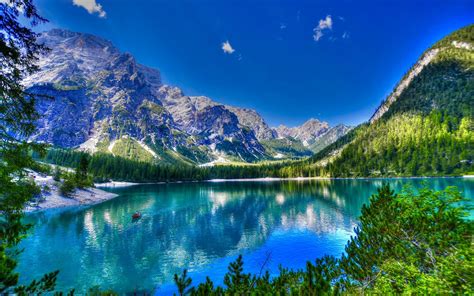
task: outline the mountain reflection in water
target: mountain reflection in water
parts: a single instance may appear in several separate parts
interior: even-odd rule
[[[111,189],[120,196],[105,203],[87,207],[47,211],[28,215],[26,221],[35,224],[32,234],[20,244],[27,250],[21,255],[18,269],[21,274],[20,282],[27,282],[47,272],[59,269],[58,288],[65,290],[73,288],[80,292],[94,285],[114,289],[119,292],[128,292],[138,289],[151,289],[171,282],[173,274],[187,268],[199,281],[206,273],[217,279],[225,272],[227,263],[240,253],[245,255],[247,271],[258,270],[264,252],[272,252],[272,271],[276,271],[278,264],[295,268],[303,267],[305,262],[325,254],[340,255],[356,224],[361,207],[385,180],[309,180],[302,181],[195,183],[148,185]],[[432,188],[441,189],[449,185],[456,185],[467,197],[472,197],[474,181],[463,179],[428,179],[426,184]],[[416,179],[388,180],[397,191],[408,183],[420,187],[423,181]],[[142,218],[133,222],[130,216],[137,211],[142,212]]]

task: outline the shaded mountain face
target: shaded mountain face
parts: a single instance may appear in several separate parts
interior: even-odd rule
[[[306,146],[313,144],[315,139],[331,129],[327,123],[312,119],[297,128],[280,127],[275,130],[271,129],[260,115],[255,110],[224,105],[203,96],[187,96],[177,87],[162,84],[160,71],[139,64],[131,54],[121,52],[110,42],[94,35],[55,29],[41,34],[38,40],[51,49],[39,62],[40,71],[26,78],[24,84],[30,92],[37,95],[37,108],[41,117],[37,123],[38,128],[31,140],[45,142],[64,148],[77,148],[93,152],[103,152],[144,161],[204,163],[223,158],[239,161],[254,161],[273,158],[278,153],[261,142],[271,141],[279,137],[292,137],[292,141],[280,141],[275,147],[294,152],[283,157],[308,156],[312,152],[293,141],[299,141]]]
[[[29,91],[37,95],[37,107],[41,117],[37,122],[38,130],[31,140],[47,142],[59,147],[72,148],[78,147],[92,152],[101,151],[122,154],[117,148],[124,146],[122,142],[127,139],[126,149],[139,148],[140,153],[149,154],[159,161],[161,153],[171,152],[181,159],[188,159],[194,162],[203,162],[212,160],[215,154],[224,154],[240,160],[251,161],[266,157],[264,149],[258,141],[256,134],[263,137],[272,135],[264,132],[269,129],[264,120],[253,110],[233,108],[238,111],[238,115],[232,112],[230,108],[204,97],[191,97],[184,95],[179,88],[163,85],[159,71],[139,64],[130,54],[122,53],[109,42],[96,36],[56,29],[43,33],[38,41],[45,44],[52,50],[41,58],[39,64],[41,70],[23,81]],[[238,120],[254,123],[250,128]],[[255,120],[245,120],[250,116]]]
[[[314,140],[314,142],[310,145],[309,149],[314,153],[316,153],[333,143],[346,134],[353,128],[342,124],[340,124],[336,126],[331,128],[326,132],[322,135]]]
[[[267,140],[275,138],[277,136],[274,130],[269,127],[263,119],[256,111],[251,109],[234,107],[230,106],[225,106],[238,117],[239,121],[242,125],[246,126],[253,130],[258,140]]]

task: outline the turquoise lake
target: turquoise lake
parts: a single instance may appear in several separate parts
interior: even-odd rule
[[[278,265],[294,268],[303,268],[307,260],[313,260],[326,254],[340,256],[357,223],[361,208],[384,182],[388,182],[398,192],[406,184],[419,188],[422,184],[435,189],[443,189],[447,186],[457,186],[464,195],[472,200],[474,191],[474,179],[450,178],[433,179],[339,180],[212,182],[142,185],[106,190],[119,194],[117,198],[97,205],[46,211],[27,215],[26,221],[35,226],[21,245],[26,251],[21,254],[18,270],[21,274],[20,282],[26,283],[48,272],[59,270],[57,288],[64,291],[74,288],[81,293],[91,286],[98,285],[102,288],[110,288],[122,294],[139,291],[168,295],[176,291],[172,281],[173,274],[187,268],[195,284],[204,280],[207,275],[220,284],[229,263],[240,254],[244,255],[244,271],[258,273],[266,257],[271,258],[266,267],[273,274],[278,273]],[[143,217],[134,223],[130,216],[136,211],[142,211]]]

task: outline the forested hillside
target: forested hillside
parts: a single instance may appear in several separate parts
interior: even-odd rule
[[[308,167],[327,164],[323,171],[332,176],[372,176],[387,175],[400,176],[465,174],[473,171],[474,140],[472,127],[473,121],[474,91],[474,24],[455,32],[440,41],[422,55],[421,60],[429,55],[431,59],[400,93],[389,97],[378,110],[384,111],[374,115],[371,123],[362,125],[313,157],[306,163]],[[403,86],[412,72],[409,71],[399,84]],[[418,69],[416,64],[411,71]]]

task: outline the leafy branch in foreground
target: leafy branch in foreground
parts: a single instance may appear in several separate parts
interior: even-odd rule
[[[25,169],[32,166],[33,162],[29,154],[29,150],[41,148],[40,146],[29,143],[24,140],[33,133],[35,127],[34,122],[38,116],[35,110],[35,102],[33,97],[25,93],[21,83],[24,78],[37,70],[38,55],[47,50],[36,42],[37,35],[29,28],[22,25],[18,20],[20,16],[32,26],[47,21],[39,15],[31,0],[11,0],[0,3],[0,127],[0,293],[38,294],[54,290],[57,272],[50,273],[26,286],[17,286],[19,274],[15,272],[17,254],[21,253],[17,247],[20,241],[26,234],[31,225],[22,224],[23,210],[24,205],[37,191],[35,185],[28,181]]]
[[[468,218],[471,207],[453,186],[438,192],[425,188],[417,192],[409,188],[404,189],[400,194],[396,194],[385,184],[370,200],[370,205],[364,205],[359,225],[355,230],[356,236],[352,237],[346,246],[345,253],[340,259],[330,256],[317,259],[314,263],[308,262],[305,269],[294,271],[280,267],[279,276],[271,277],[268,271],[262,275],[254,275],[244,272],[242,256],[230,264],[228,273],[224,277],[224,287],[217,286],[208,278],[196,288],[191,286],[192,281],[185,272],[181,277],[174,275],[180,294],[201,295],[294,295],[385,294],[415,293],[432,294],[458,294],[467,293],[474,289],[474,280],[472,276],[474,252],[471,246],[474,232],[473,222]]]

